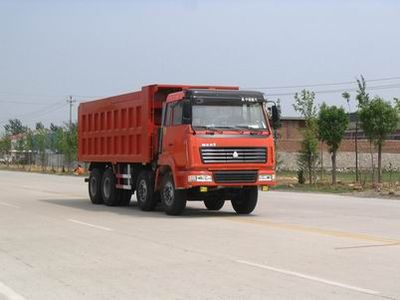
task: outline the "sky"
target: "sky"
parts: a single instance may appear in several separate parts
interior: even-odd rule
[[[73,119],[76,120],[76,108],[79,102],[136,90],[147,84],[164,83],[238,85],[243,89],[261,90],[271,100],[281,99],[283,115],[295,117],[293,94],[304,88],[315,89],[317,102],[347,106],[340,93],[346,90],[352,92],[351,110],[355,107],[354,99],[355,79],[362,74],[368,81],[371,95],[379,95],[389,100],[400,95],[400,1],[380,0],[317,1],[293,0],[272,1],[176,0],[121,1],[89,0],[30,0],[0,0],[0,127],[11,118],[19,118],[31,127],[37,122],[61,124],[69,119],[68,95],[78,102],[73,107]]]

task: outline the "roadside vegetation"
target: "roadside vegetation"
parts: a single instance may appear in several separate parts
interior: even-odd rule
[[[363,192],[367,191],[381,194],[394,195],[400,195],[400,170],[393,169],[391,164],[383,170],[382,161],[382,150],[386,140],[400,125],[400,102],[398,98],[394,98],[392,102],[386,100],[378,96],[370,97],[367,91],[366,83],[363,77],[357,80],[357,90],[355,100],[357,109],[355,113],[356,122],[355,135],[355,159],[354,166],[350,166],[346,169],[355,169],[351,172],[337,172],[336,161],[337,151],[349,125],[349,116],[343,107],[331,106],[324,103],[318,108],[315,104],[315,92],[304,90],[294,96],[295,102],[293,106],[296,111],[305,118],[301,151],[298,155],[298,172],[278,171],[278,186],[274,189],[293,189],[307,191],[336,192],[347,192],[354,191]],[[358,160],[358,136],[360,128],[370,144],[371,167],[360,170]],[[331,157],[331,166],[328,172],[324,166],[318,152],[318,145],[326,144]],[[351,95],[345,91],[341,94],[350,108]],[[374,161],[374,153],[377,153],[377,162]],[[329,174],[331,178],[327,179]]]
[[[55,173],[59,172],[64,173],[70,172],[75,166],[77,158],[77,124],[73,123],[70,125],[57,126],[52,124],[47,128],[40,122],[36,124],[34,128],[30,128],[22,123],[19,119],[11,119],[4,127],[4,132],[2,137],[0,137],[0,146],[1,168],[31,171],[50,172]]]
[[[310,192],[335,193],[349,193],[361,196],[372,196],[381,197],[381,196],[400,199],[400,170],[394,170],[386,169],[382,171],[382,181],[379,185],[371,179],[371,172],[367,169],[359,170],[360,181],[359,183],[355,182],[355,172],[349,172],[337,171],[337,181],[336,185],[331,185],[331,175],[329,171],[324,171],[321,177],[321,171],[317,172],[316,183],[311,185],[307,184],[300,184],[298,180],[297,171],[287,171],[283,170],[277,171],[277,177],[278,185],[271,190]]]

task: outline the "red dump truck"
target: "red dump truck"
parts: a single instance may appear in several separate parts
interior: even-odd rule
[[[273,135],[269,121],[278,122],[279,114],[275,104],[268,108],[263,93],[251,91],[242,91],[236,86],[155,85],[144,86],[140,91],[79,104],[78,116],[78,157],[80,161],[89,163],[90,176],[87,180],[90,198],[93,204],[105,204],[110,206],[129,205],[132,194],[136,192],[138,206],[145,211],[152,211],[160,201],[168,215],[178,215],[183,211],[188,200],[203,201],[208,210],[220,210],[226,200],[230,200],[235,211],[239,214],[250,214],[257,204],[258,189],[266,190],[275,183],[275,160]]]

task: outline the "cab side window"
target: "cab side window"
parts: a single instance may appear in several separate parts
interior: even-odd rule
[[[180,101],[173,106],[172,111],[172,124],[175,125],[181,125],[182,123],[182,117],[183,103],[184,102]]]
[[[173,126],[182,125],[183,102],[177,102],[175,103],[168,103],[166,107],[165,117],[164,122],[164,126]]]
[[[171,107],[172,107],[171,103],[170,103],[166,105],[166,110],[164,120],[164,126],[170,126],[171,124],[172,111]]]

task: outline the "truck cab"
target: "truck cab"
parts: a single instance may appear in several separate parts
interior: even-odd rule
[[[163,106],[162,123],[159,132],[159,147],[157,183],[163,204],[172,214],[180,212],[184,207],[187,200],[203,200],[208,209],[215,210],[221,209],[226,200],[230,199],[236,212],[240,214],[246,214],[251,213],[257,204],[258,188],[266,190],[275,183],[275,160],[273,136],[266,107],[266,100],[262,93],[250,91],[199,89],[190,89],[169,94]]]

